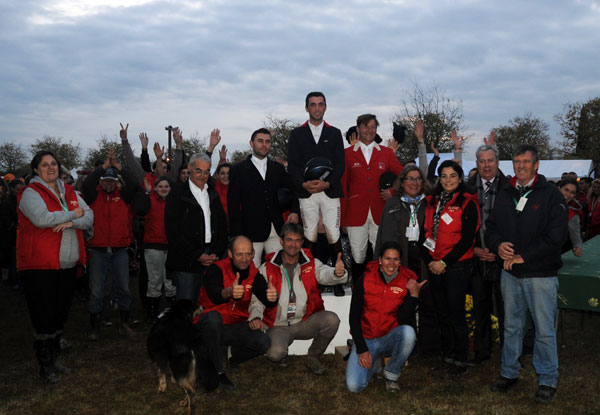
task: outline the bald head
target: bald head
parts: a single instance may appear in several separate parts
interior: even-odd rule
[[[244,236],[237,236],[232,239],[230,243],[230,247],[228,251],[228,255],[232,260],[235,267],[241,270],[244,270],[248,268],[254,257],[254,251],[252,243],[250,239]]]

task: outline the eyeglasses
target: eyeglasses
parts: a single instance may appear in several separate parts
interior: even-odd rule
[[[413,177],[407,176],[409,177],[405,177],[404,180],[414,182],[423,182],[423,178],[421,177]]]

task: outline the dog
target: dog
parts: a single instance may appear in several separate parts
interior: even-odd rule
[[[147,348],[150,358],[157,365],[159,382],[158,392],[165,392],[167,387],[166,376],[170,375],[172,379],[185,392],[186,396],[179,404],[188,406],[188,415],[195,414],[195,396],[197,369],[207,382],[212,385],[217,377],[215,368],[204,356],[201,341],[196,337],[192,321],[194,317],[203,313],[202,307],[197,308],[191,300],[180,299],[171,307],[164,310],[159,316],[148,335]]]

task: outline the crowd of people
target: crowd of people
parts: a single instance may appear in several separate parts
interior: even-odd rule
[[[34,332],[34,345],[42,379],[54,383],[71,370],[58,362],[63,334],[77,280],[89,281],[90,340],[100,339],[108,300],[119,313],[119,331],[134,339],[139,337],[131,323],[130,265],[135,252],[139,252],[139,291],[149,324],[158,319],[163,296],[165,307],[183,298],[202,306],[204,311],[193,320],[194,328],[219,376],[219,387],[235,388],[225,371],[259,355],[284,368],[288,363],[288,349],[292,341],[312,339],[304,364],[316,375],[326,371],[320,359],[339,329],[340,316],[324,307],[323,286],[332,286],[336,295],[352,294],[349,316],[352,340],[346,371],[346,383],[350,392],[364,391],[373,375],[382,372],[388,392],[397,392],[400,374],[412,353],[440,353],[441,359],[431,373],[450,378],[465,376],[469,367],[484,364],[492,355],[491,313],[499,318],[502,347],[501,373],[491,390],[506,393],[519,379],[526,310],[531,313],[535,330],[534,365],[540,379],[535,401],[550,404],[558,384],[558,364],[555,328],[557,277],[564,251],[581,257],[583,240],[600,233],[600,181],[566,175],[556,187],[538,173],[539,161],[536,147],[523,144],[513,151],[513,178],[499,171],[499,157],[493,132],[476,151],[477,167],[466,178],[461,165],[461,138],[453,131],[454,159],[439,163],[439,152],[427,163],[423,122],[417,122],[418,161],[399,161],[395,153],[400,141],[390,141],[385,147],[377,134],[378,120],[374,114],[361,114],[345,137],[350,145],[345,149],[341,131],[323,120],[328,105],[322,92],[308,93],[304,105],[310,119],[290,133],[286,163],[269,159],[273,133],[262,127],[250,136],[251,155],[237,164],[230,164],[223,145],[214,170],[211,156],[221,139],[219,130],[212,130],[207,153],[184,154],[182,132],[174,128],[175,153],[169,164],[164,158],[164,147],[154,144],[155,164],[150,164],[147,133],[139,134],[142,150],[140,161],[135,157],[128,140],[128,124],[119,129],[125,163],[121,164],[114,150],[73,187],[51,151],[38,152],[31,162],[31,175],[24,181],[5,174],[2,188],[3,259],[11,287],[23,287]],[[475,328],[474,353],[470,355],[464,297],[473,295]]]

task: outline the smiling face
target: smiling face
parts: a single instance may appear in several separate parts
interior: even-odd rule
[[[59,176],[59,170],[58,163],[55,158],[50,155],[44,155],[41,160],[37,167],[34,171],[43,181],[49,184],[54,184]]]
[[[166,180],[162,180],[155,183],[155,190],[158,196],[164,199],[167,197],[171,189],[170,186],[169,182]]]
[[[496,157],[494,150],[489,150],[480,152],[480,153],[477,159],[477,168],[480,175],[484,180],[490,180],[497,176],[498,171],[499,161]]]
[[[402,182],[403,189],[406,196],[414,198],[421,193],[423,185],[423,179],[419,170],[413,170],[406,174],[406,175]]]
[[[303,237],[299,234],[288,232],[283,236],[280,240],[283,250],[284,258],[287,263],[293,263],[297,262],[303,242]]]
[[[445,167],[441,172],[440,178],[440,182],[444,191],[448,193],[454,192],[458,187],[460,183],[460,178],[459,173],[455,171],[452,167]]]
[[[518,155],[513,158],[513,168],[519,184],[524,186],[535,176],[539,167],[539,161],[534,162],[534,155],[529,151],[527,151],[523,154]]]
[[[577,190],[576,186],[572,184],[569,183],[564,185],[560,188],[560,190],[564,197],[567,202],[569,202],[574,199],[575,195],[576,197]]]
[[[377,122],[375,119],[371,119],[368,123],[364,124],[358,124],[357,128],[359,139],[363,144],[368,145],[372,143],[375,139],[377,132]]]
[[[309,119],[311,123],[315,125],[319,125],[323,120],[324,114],[326,110],[326,106],[325,99],[319,96],[313,96],[308,99],[308,103],[305,110],[309,113]]]
[[[190,174],[190,170],[189,167],[187,167],[180,170],[180,172],[179,181],[183,183],[184,182],[188,180]]]
[[[220,168],[217,176],[219,180],[222,184],[227,185],[229,184],[229,176],[230,168],[225,166]]]
[[[193,165],[190,165],[190,174],[189,178],[198,188],[203,189],[209,178],[210,174],[211,164],[201,159],[196,159]]]
[[[400,253],[395,249],[387,249],[383,253],[379,259],[380,266],[383,272],[387,276],[391,276],[395,274],[398,270],[400,266]]]
[[[253,151],[253,154],[258,158],[262,160],[267,156],[270,150],[272,140],[270,135],[262,133],[257,133],[254,139],[250,141],[250,145]]]

